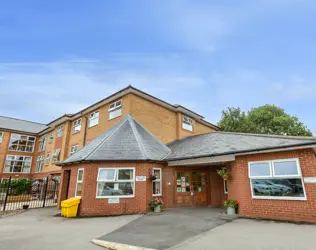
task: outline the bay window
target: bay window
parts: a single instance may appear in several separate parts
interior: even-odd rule
[[[44,163],[44,156],[39,156],[37,157],[36,166],[36,172],[42,172],[42,170]]]
[[[29,136],[17,134],[12,134],[10,139],[9,148],[10,151],[27,152],[34,152],[35,141],[35,137],[33,136]]]
[[[84,173],[84,169],[80,168],[82,169],[78,169],[77,176],[76,189],[75,196],[77,197],[81,197],[82,189],[83,179]]]
[[[31,164],[32,160],[32,157],[28,156],[27,156],[8,155],[7,155],[6,159],[4,172],[7,173],[30,173]]]
[[[305,190],[300,167],[298,159],[281,159],[283,160],[278,160],[255,162],[249,162],[249,175],[252,193],[252,198],[265,199],[304,200],[306,200]]]
[[[96,112],[93,112],[90,114],[89,127],[91,127],[95,126],[99,124],[99,111],[94,111]]]
[[[161,196],[162,194],[162,180],[161,169],[159,168],[154,168],[153,170],[153,174],[156,178],[156,179],[152,181],[152,188],[153,188],[152,192],[152,196]]]
[[[134,197],[135,193],[134,194],[135,184],[135,168],[99,168],[97,180],[97,195],[96,193],[97,198],[105,198],[122,197],[126,198],[130,197]]]
[[[118,101],[111,103],[109,107],[109,120],[113,119],[117,117],[121,116],[122,112],[122,100],[118,100]]]
[[[182,128],[189,131],[193,131],[193,121],[192,119],[188,117],[183,115],[182,118]]]

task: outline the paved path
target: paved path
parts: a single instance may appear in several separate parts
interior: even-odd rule
[[[158,214],[152,213],[146,215],[109,234],[103,236],[97,239],[104,241],[114,242],[136,246],[157,249],[166,249],[182,242],[190,238],[231,221],[232,219],[222,213],[226,210],[204,207],[199,208],[183,208],[171,209]]]
[[[316,229],[316,225],[294,224],[269,221],[262,221],[243,219],[239,219],[216,228],[190,239],[187,241],[167,250],[247,250],[315,250]]]
[[[0,250],[58,250],[62,249],[73,250],[91,250],[89,249],[103,250],[98,246],[94,245],[91,240],[121,227],[135,219],[139,218],[143,215],[134,215],[111,217],[88,218],[72,219],[68,219],[60,217],[54,217],[53,215],[58,213],[57,208],[42,208],[40,209],[31,209],[24,213],[3,218],[0,218]]]

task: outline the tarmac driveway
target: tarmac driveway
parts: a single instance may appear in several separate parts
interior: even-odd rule
[[[134,215],[110,217],[88,218],[69,219],[53,216],[59,212],[56,208],[42,208],[38,209],[31,209],[23,213],[3,218],[0,218],[0,250],[57,250],[61,249],[74,250],[83,250],[92,249],[101,250],[102,248],[92,243],[91,240],[99,236],[103,235],[123,226],[128,223],[142,216],[143,215]]]
[[[129,245],[153,249],[166,249],[178,244],[200,234],[227,223],[233,220],[233,218],[226,216],[223,209],[202,207],[200,208],[179,208],[167,210],[158,214],[150,213],[132,222],[113,232],[98,238],[98,240],[109,242],[114,242]]]

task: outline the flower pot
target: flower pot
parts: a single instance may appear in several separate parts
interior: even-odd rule
[[[233,207],[227,207],[227,215],[231,215],[232,216],[236,215],[236,209]]]
[[[161,206],[160,205],[156,205],[154,208],[154,212],[156,213],[160,213],[161,211]]]
[[[23,205],[22,209],[23,208],[25,210],[29,208],[29,206],[30,205],[27,204]]]

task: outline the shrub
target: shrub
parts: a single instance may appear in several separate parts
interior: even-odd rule
[[[224,205],[226,207],[230,207],[237,208],[239,204],[240,203],[236,200],[235,200],[227,199],[229,200],[225,200]]]
[[[11,180],[10,189],[10,194],[13,195],[20,195],[28,191],[31,186],[32,181],[28,179],[13,179]],[[0,183],[0,188],[7,188],[8,186],[8,181],[4,181]]]

